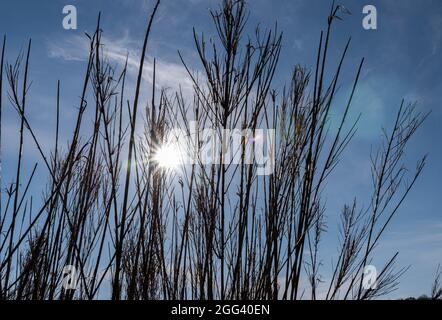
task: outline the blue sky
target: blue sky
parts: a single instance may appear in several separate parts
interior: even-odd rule
[[[352,109],[353,114],[362,113],[361,125],[335,174],[329,180],[326,196],[329,213],[328,226],[332,237],[336,222],[336,216],[344,203],[350,203],[356,196],[362,204],[368,205],[370,185],[369,158],[370,148],[380,141],[380,128],[389,126],[402,98],[417,102],[419,111],[432,112],[409,146],[407,160],[411,168],[421,155],[429,153],[428,163],[416,186],[387,232],[378,251],[379,257],[386,257],[399,251],[399,264],[412,266],[401,282],[400,289],[391,296],[400,297],[429,293],[432,279],[438,263],[442,263],[442,210],[440,205],[442,169],[442,149],[439,140],[442,135],[442,2],[438,0],[338,0],[353,13],[335,25],[330,62],[336,61],[348,38],[352,37],[351,47],[345,63],[341,90],[343,94],[348,92],[358,64],[363,56],[366,60]],[[69,1],[65,0],[35,1],[2,1],[0,13],[0,31],[7,34],[7,59],[10,63],[31,37],[33,42],[30,69],[31,86],[28,111],[30,121],[48,151],[53,141],[56,80],[61,79],[62,101],[62,132],[68,133],[72,127],[72,117],[78,104],[81,82],[77,80],[82,76],[85,68],[84,58],[85,32],[93,32],[98,12],[102,11],[102,25],[109,58],[116,63],[122,63],[127,52],[135,64],[144,32],[146,19],[152,6],[152,0],[141,1],[121,0]],[[319,33],[325,26],[331,0],[250,0],[249,32],[259,23],[262,28],[271,28],[277,20],[279,30],[283,31],[283,48],[274,86],[278,89],[289,79],[291,70],[296,63],[309,67],[313,67]],[[158,58],[158,78],[160,85],[175,88],[181,84],[185,90],[191,87],[177,54],[178,49],[193,68],[199,68],[193,47],[192,26],[209,36],[214,33],[208,10],[217,6],[219,0],[164,0],[159,10],[149,47],[148,72],[153,57]],[[2,184],[12,181],[7,163],[12,161],[17,145],[17,116],[7,104],[5,111],[2,147],[4,160]],[[69,3],[75,5],[78,11],[78,30],[64,30],[62,26],[62,8]],[[364,30],[362,26],[362,7],[367,4],[375,5],[378,13],[378,30]],[[39,156],[31,148],[25,158],[25,164],[29,169]],[[322,244],[327,252],[334,252],[337,244],[326,236]],[[331,259],[323,255],[324,273],[330,268]],[[43,183],[44,167],[40,166],[42,177],[37,180],[40,188]]]

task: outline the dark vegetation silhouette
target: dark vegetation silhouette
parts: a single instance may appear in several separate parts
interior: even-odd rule
[[[147,22],[133,98],[126,95],[127,62],[124,66],[111,66],[104,55],[100,17],[94,34],[88,35],[90,45],[74,129],[66,147],[59,144],[60,81],[57,85],[55,144],[50,154],[45,154],[27,116],[28,70],[31,60],[31,40],[26,51],[11,64],[5,61],[5,36],[2,49],[0,84],[0,111],[4,106],[3,86],[7,85],[7,95],[20,120],[15,180],[2,187],[0,218],[0,298],[5,299],[289,299],[372,299],[393,291],[406,268],[394,268],[397,252],[378,270],[377,288],[364,289],[363,269],[373,260],[375,248],[424,168],[425,156],[418,161],[414,171],[406,168],[403,162],[407,144],[427,116],[417,111],[414,104],[401,103],[391,128],[383,130],[380,145],[371,155],[372,194],[365,209],[354,202],[343,206],[340,216],[339,246],[330,279],[321,278],[322,260],[319,246],[329,212],[322,201],[324,185],[356,132],[358,120],[349,121],[350,110],[363,65],[363,58],[355,70],[352,90],[345,105],[335,104],[335,98],[342,67],[350,44],[349,39],[334,67],[330,65],[329,51],[334,22],[347,12],[340,5],[331,7],[325,31],[320,33],[315,66],[311,72],[296,64],[288,86],[274,90],[272,84],[282,45],[282,34],[276,30],[260,31],[249,37],[244,32],[248,14],[245,2],[240,0],[226,0],[211,15],[217,33],[215,38],[207,40],[203,35],[194,30],[194,41],[202,72],[194,73],[180,54],[181,59],[193,82],[194,99],[187,102],[182,92],[156,91],[154,63],[152,88],[143,85],[143,68],[159,0]],[[162,168],[154,156],[175,126],[189,132],[192,119],[202,128],[213,128],[222,137],[223,129],[248,128],[254,133],[258,128],[276,128],[274,174],[258,176],[256,164],[246,164],[245,138],[237,151],[241,164],[206,165],[199,161],[175,171]],[[30,137],[37,148],[49,177],[42,202],[37,202],[28,194],[36,169],[23,167],[23,140],[25,135]],[[63,268],[68,265],[74,266],[79,277],[76,289],[65,289]],[[433,288],[433,298],[441,297],[440,271]],[[330,130],[330,112],[338,116],[336,130]],[[150,90],[151,101],[140,101],[142,90]],[[93,110],[92,127],[85,117],[86,110]],[[144,125],[142,136],[136,134],[141,117]],[[199,136],[196,145],[188,147],[199,149],[202,141]]]

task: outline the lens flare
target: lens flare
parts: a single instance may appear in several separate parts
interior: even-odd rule
[[[178,146],[171,144],[166,144],[162,146],[156,151],[156,152],[153,158],[153,160],[157,163],[159,167],[166,169],[176,169],[179,167],[180,163],[180,154]]]

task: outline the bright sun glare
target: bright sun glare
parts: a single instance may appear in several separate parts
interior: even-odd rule
[[[176,169],[179,167],[180,161],[180,157],[179,148],[176,146],[172,144],[167,144],[160,147],[155,154],[154,159],[161,168],[168,169]]]

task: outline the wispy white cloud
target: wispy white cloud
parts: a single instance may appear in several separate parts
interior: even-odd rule
[[[431,39],[432,43],[432,54],[436,54],[438,51],[440,47],[442,40],[442,14],[437,14],[439,15],[432,16],[430,20],[430,23],[432,31],[431,33],[432,37]]]
[[[191,96],[193,88],[192,81],[185,68],[182,64],[164,60],[147,55],[144,66],[143,73],[143,79],[151,84],[153,81],[153,75],[154,59],[156,66],[156,84],[157,88],[165,88],[175,91],[181,88],[186,96]],[[111,63],[123,66],[127,58],[128,68],[128,72],[130,76],[134,76],[138,73],[139,59],[139,52],[141,51],[137,42],[130,38],[127,31],[124,36],[117,39],[112,38],[102,37],[103,48],[105,57]],[[88,59],[89,41],[85,36],[76,35],[64,39],[60,42],[48,42],[48,53],[49,57],[69,61],[84,61]]]
[[[402,247],[406,249],[410,249],[430,248],[431,245],[442,243],[442,219],[439,221],[423,221],[419,223],[415,223],[414,226],[410,226],[406,229],[401,231],[394,232],[390,232],[388,238],[386,242],[386,246],[397,247]]]
[[[48,45],[48,51],[49,57],[54,58],[60,58],[64,60],[71,61],[84,61],[84,48],[87,54],[87,42],[79,41],[81,37],[79,36],[73,36],[68,38],[65,38],[64,43],[62,46],[57,43],[49,42]]]

